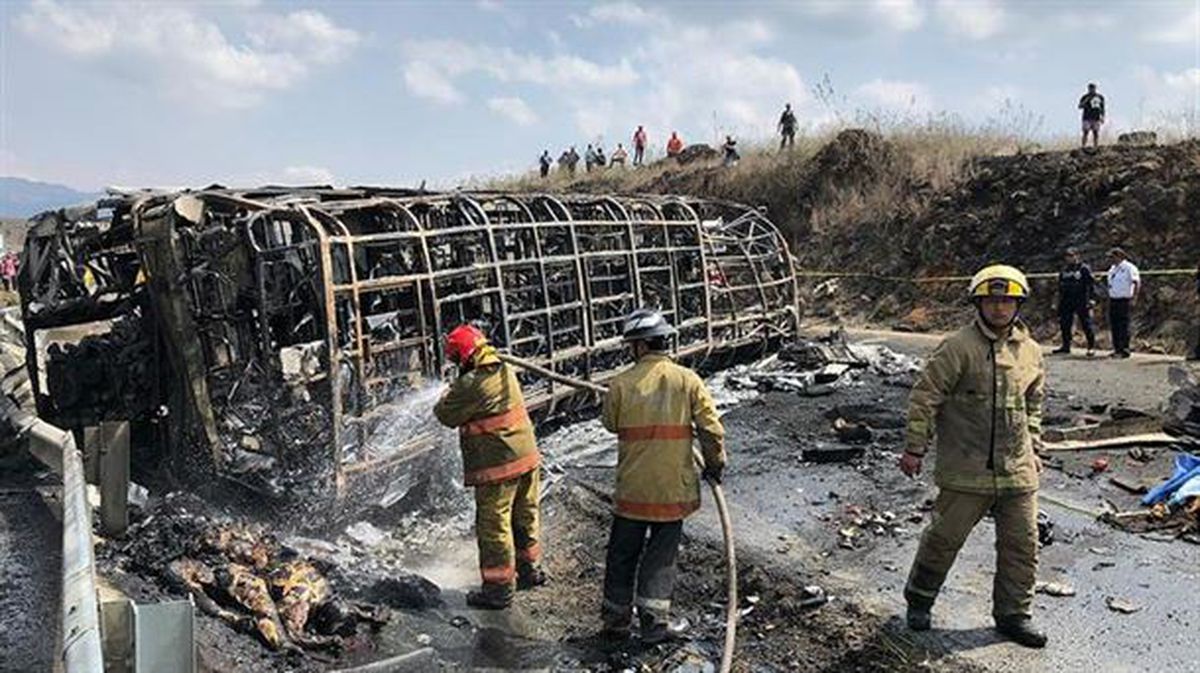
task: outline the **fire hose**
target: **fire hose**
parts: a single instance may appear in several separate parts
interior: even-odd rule
[[[738,605],[736,559],[732,525],[723,488],[718,482],[706,479],[716,504],[722,530],[726,562],[727,605],[726,612],[725,635],[720,669],[720,673],[727,673],[731,670],[733,653],[735,647]],[[498,357],[503,361],[553,381],[581,390],[602,394],[607,394],[607,388],[602,385],[561,374],[519,357],[504,353],[498,353]],[[693,446],[693,457],[703,473],[704,463],[703,458]]]

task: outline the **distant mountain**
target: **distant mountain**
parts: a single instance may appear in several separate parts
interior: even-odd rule
[[[14,177],[0,177],[0,218],[26,218],[43,211],[82,203],[99,198],[102,194],[82,192],[63,185],[35,181]]]

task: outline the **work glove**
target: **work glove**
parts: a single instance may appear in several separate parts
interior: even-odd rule
[[[705,467],[702,473],[703,478],[707,481],[717,484],[722,484],[723,467],[713,466],[715,467]]]

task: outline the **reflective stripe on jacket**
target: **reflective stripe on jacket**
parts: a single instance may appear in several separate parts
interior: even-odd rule
[[[691,370],[675,363],[667,355],[650,353],[612,380],[603,405],[603,424],[609,431],[617,433],[619,450],[615,496],[615,512],[624,518],[659,522],[681,520],[699,508],[700,500],[699,478],[692,451],[693,437],[698,436],[706,465],[723,467],[726,459],[723,444],[724,431],[710,394],[702,380]]]
[[[512,369],[497,358],[493,346],[483,346],[472,358],[472,368],[458,377],[435,406],[434,413],[443,425],[459,428],[464,471],[464,484],[471,486],[508,480],[520,476],[537,467],[540,461],[532,424],[525,408],[521,388]]]
[[[910,399],[906,451],[923,456],[931,437],[936,436],[935,482],[942,488],[979,493],[1033,491],[1040,483],[1033,454],[1040,443],[1042,402],[1044,395],[1044,368],[1041,350],[1022,323],[1015,324],[1007,338],[1000,339],[978,320],[946,337],[934,351],[914,387]]]

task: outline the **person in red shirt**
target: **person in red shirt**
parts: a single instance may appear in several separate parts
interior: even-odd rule
[[[643,165],[644,159],[644,155],[647,143],[647,134],[643,126],[639,125],[633,136],[634,154],[632,165],[637,166]]]
[[[673,131],[671,136],[667,143],[666,150],[668,157],[676,157],[684,150],[684,141]]]

